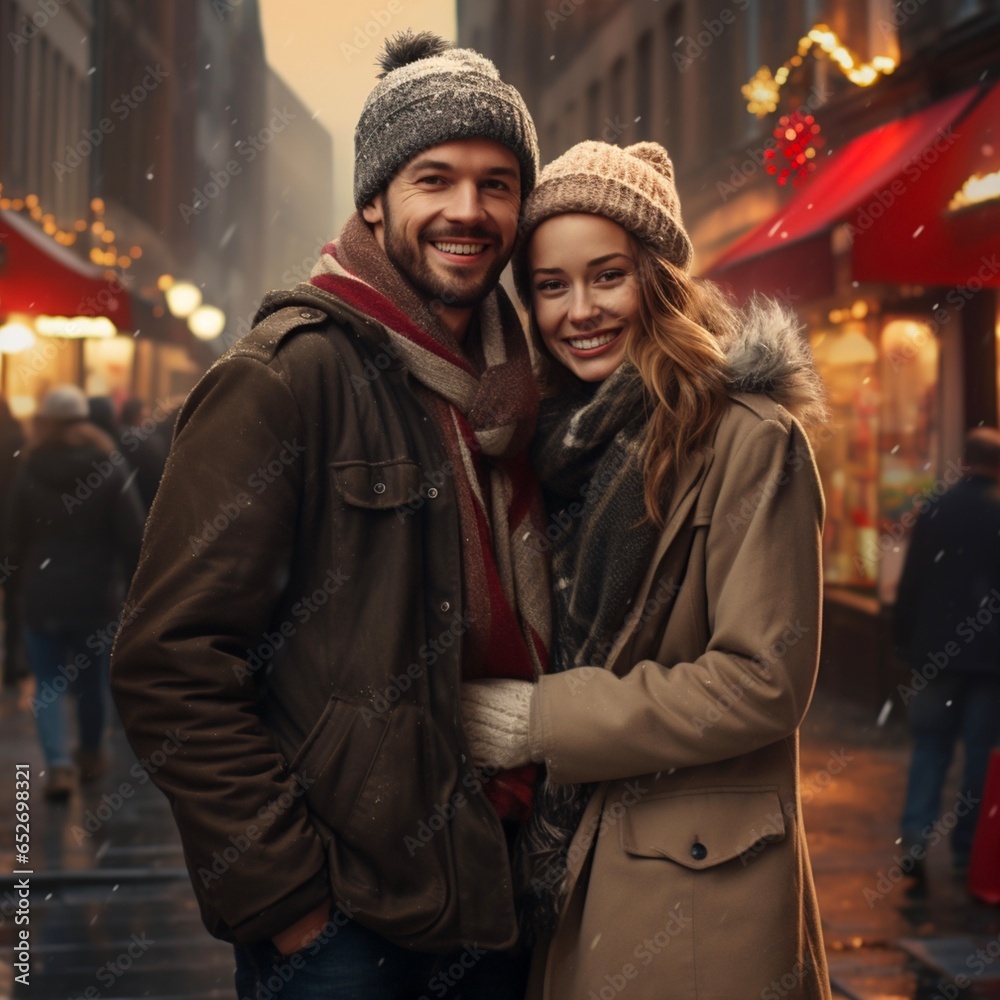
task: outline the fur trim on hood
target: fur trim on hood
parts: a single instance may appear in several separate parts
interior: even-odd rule
[[[792,414],[807,429],[829,420],[825,390],[815,364],[810,346],[802,334],[803,326],[793,312],[774,300],[756,296],[742,310],[744,321],[735,335],[724,340],[721,344],[731,369],[730,389],[735,392],[768,394]]]

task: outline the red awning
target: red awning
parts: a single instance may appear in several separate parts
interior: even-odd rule
[[[1000,170],[1000,84],[996,84],[962,115],[948,137],[952,145],[919,176],[902,174],[898,181],[909,186],[904,194],[885,207],[884,214],[861,231],[862,218],[856,219],[852,258],[852,273],[855,280],[946,286],[1000,286],[1000,200],[995,199],[952,211],[947,206],[971,175],[984,176]]]
[[[730,285],[739,297],[745,298],[755,289],[769,294],[789,286],[808,290],[807,298],[832,292],[832,260],[828,246],[823,253],[822,240],[809,238],[825,236],[833,225],[860,217],[861,213],[893,197],[894,181],[908,172],[930,170],[929,160],[941,160],[946,144],[953,140],[948,128],[979,93],[974,87],[906,117],[862,134],[827,159],[799,192],[780,211],[754,229],[713,262],[707,276]],[[773,275],[780,274],[780,284],[774,286]]]
[[[106,279],[104,270],[80,259],[77,254],[48,237],[30,221],[11,211],[0,210],[0,316],[16,313],[35,315],[73,316],[82,315],[107,317],[120,329],[132,329],[131,297],[119,281]]]

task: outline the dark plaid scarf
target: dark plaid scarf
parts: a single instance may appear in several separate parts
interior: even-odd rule
[[[462,539],[464,605],[468,627],[463,639],[463,676],[467,679],[500,677],[533,680],[546,669],[551,623],[550,585],[545,555],[532,541],[543,527],[544,514],[527,451],[537,416],[537,396],[525,338],[518,318],[504,291],[498,287],[478,308],[477,323],[461,346],[391,263],[364,222],[355,213],[345,225],[338,239],[326,246],[309,282],[382,324],[415,380],[417,392],[438,426],[454,474]],[[536,769],[531,765],[498,774],[485,787],[500,817],[526,818],[531,806]]]
[[[542,484],[549,513],[546,542],[551,548],[554,584],[554,630],[551,671],[556,672],[580,666],[604,665],[644,575],[659,533],[645,515],[642,443],[647,414],[643,385],[637,369],[626,363],[600,384],[581,384],[574,394],[543,401],[532,456]],[[517,870],[523,930],[535,942],[554,928],[566,880],[568,847],[595,786],[551,783],[546,777],[537,793],[534,812],[519,842]]]

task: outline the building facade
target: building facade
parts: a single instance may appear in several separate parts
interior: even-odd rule
[[[915,510],[930,503],[955,478],[965,429],[998,422],[997,353],[999,265],[989,251],[1000,228],[1000,2],[991,0],[808,0],[792,4],[768,0],[550,0],[544,5],[459,0],[460,41],[486,52],[523,93],[536,119],[544,161],[588,137],[624,145],[647,138],[663,143],[674,160],[685,221],[696,248],[695,270],[725,284],[741,299],[757,291],[779,298],[800,314],[827,387],[833,418],[814,441],[826,496],[824,682],[877,705],[894,691],[901,672],[888,637],[892,606]]]
[[[117,0],[0,0],[0,42],[10,54],[0,59],[0,383],[20,417],[30,416],[39,398],[53,383],[72,382],[118,403],[133,394],[172,404],[187,393],[206,366],[245,329],[264,293],[318,241],[317,227],[331,225],[331,137],[267,68],[257,0],[181,0],[168,4],[137,4]],[[171,315],[164,293],[171,283],[189,282],[222,333],[213,340],[196,339],[188,321]]]

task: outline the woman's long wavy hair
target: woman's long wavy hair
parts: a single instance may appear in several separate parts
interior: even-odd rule
[[[712,281],[692,277],[630,236],[637,267],[639,302],[638,322],[630,332],[625,355],[640,372],[651,407],[643,444],[645,500],[648,517],[658,528],[663,526],[665,497],[674,474],[697,449],[708,441],[725,408],[730,372],[721,344],[728,342],[739,329],[741,313]],[[534,348],[536,373],[543,398],[558,396],[581,384],[570,371],[554,360],[545,347],[532,312],[530,318],[531,339]]]
[[[639,322],[630,332],[625,355],[639,371],[652,406],[643,442],[646,513],[655,525],[663,527],[663,500],[676,471],[709,440],[725,408],[730,372],[722,346],[738,332],[740,313],[713,282],[692,277],[636,240],[632,241],[638,264]]]

